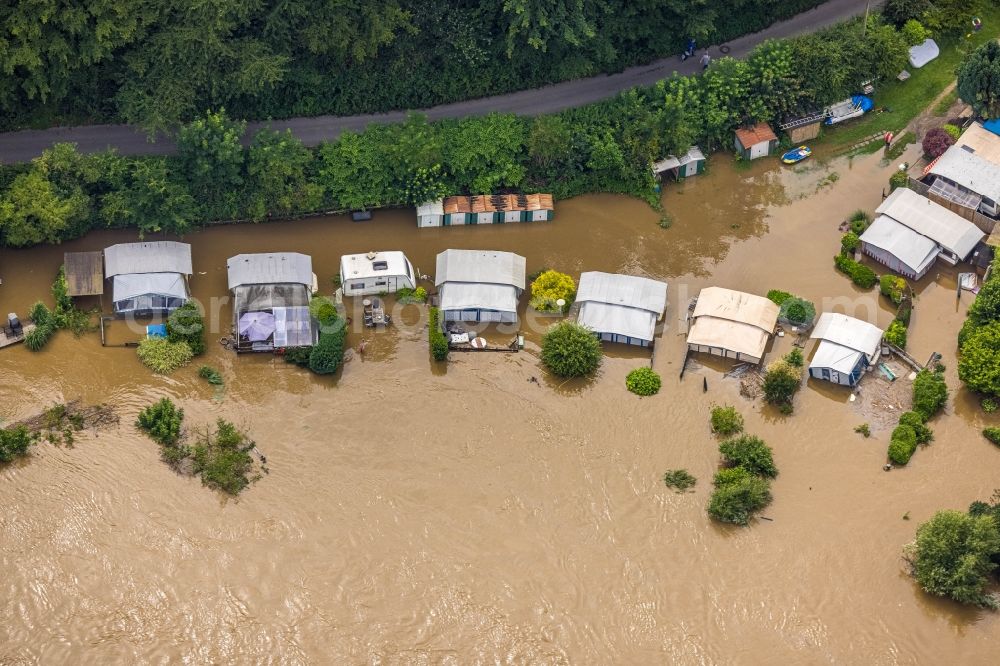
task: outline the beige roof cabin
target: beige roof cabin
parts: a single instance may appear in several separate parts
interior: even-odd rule
[[[687,339],[689,351],[701,352],[756,364],[762,360],[768,343],[776,328],[779,306],[764,297],[719,287],[708,287],[701,291],[694,309]]]

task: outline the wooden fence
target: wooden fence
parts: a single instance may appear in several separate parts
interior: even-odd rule
[[[969,208],[930,192],[930,186],[910,176],[908,180],[908,188],[948,209],[973,223],[978,228],[986,234],[991,234],[996,226],[998,221],[983,214],[976,210]]]

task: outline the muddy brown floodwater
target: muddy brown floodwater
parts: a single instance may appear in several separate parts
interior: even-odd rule
[[[371,223],[355,224],[342,217],[211,229],[192,234],[195,296],[203,302],[225,295],[225,259],[238,252],[299,251],[310,254],[325,292],[342,253],[401,248],[427,274],[438,251],[449,247],[512,250],[526,255],[529,269],[630,271],[670,281],[669,310],[653,363],[665,382],[659,395],[641,400],[625,391],[624,376],[649,356],[612,346],[596,379],[565,385],[546,379],[537,359],[538,331],[527,331],[527,350],[518,354],[454,354],[445,371],[433,371],[420,324],[373,333],[351,332],[350,345],[370,339],[364,357],[355,353],[336,377],[319,378],[269,357],[235,357],[214,342],[227,328],[213,332],[206,360],[227,378],[221,394],[198,379],[193,365],[165,378],[150,375],[127,348],[102,348],[96,334],[77,339],[63,331],[38,355],[19,347],[0,352],[0,414],[7,423],[66,399],[113,403],[123,415],[119,429],[80,437],[72,450],[41,443],[29,458],[0,469],[1,663],[56,663],[691,664],[996,664],[999,616],[929,598],[907,576],[899,554],[919,523],[941,508],[963,508],[1000,487],[1000,452],[977,433],[989,422],[955,378],[954,340],[971,297],[955,302],[955,271],[940,266],[919,284],[909,339],[914,357],[941,351],[954,397],[933,424],[936,439],[904,469],[882,472],[890,420],[848,401],[846,392],[809,381],[789,418],[740,397],[737,380],[722,377],[726,366],[703,358],[680,380],[685,306],[703,285],[715,284],[761,293],[776,287],[887,326],[893,313],[832,269],[840,222],[855,208],[875,209],[891,169],[875,156],[780,168],[771,160],[742,170],[716,155],[707,174],[665,189],[674,227],[658,229],[656,214],[635,199],[597,194],[559,203],[554,223],[417,230],[410,211],[379,211]],[[191,424],[226,416],[245,426],[266,454],[272,471],[236,500],[227,500],[160,463],[156,446],[130,426],[138,409],[165,395],[181,403]],[[734,403],[747,417],[748,429],[771,443],[780,472],[767,518],[745,529],[711,523],[704,510],[719,457],[706,420],[712,403]],[[64,251],[97,249],[135,237],[129,232],[102,232],[61,246],[0,252],[0,311],[20,311],[47,293]],[[662,473],[685,467],[700,479],[693,492],[678,495],[663,486]],[[852,432],[864,420],[874,424],[870,440]],[[771,358],[791,348],[787,338],[777,340]],[[400,324],[420,318],[413,308]]]

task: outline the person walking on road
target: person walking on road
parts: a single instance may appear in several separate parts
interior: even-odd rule
[[[704,71],[708,68],[711,61],[711,57],[707,52],[701,57],[700,62]]]

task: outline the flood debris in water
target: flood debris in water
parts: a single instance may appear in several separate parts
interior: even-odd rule
[[[117,425],[120,419],[113,407],[105,404],[85,406],[77,399],[66,403],[57,403],[39,414],[12,424],[11,429],[25,428],[35,440],[42,439],[57,446],[64,446],[72,447],[75,441],[75,433],[88,429],[94,432]]]

